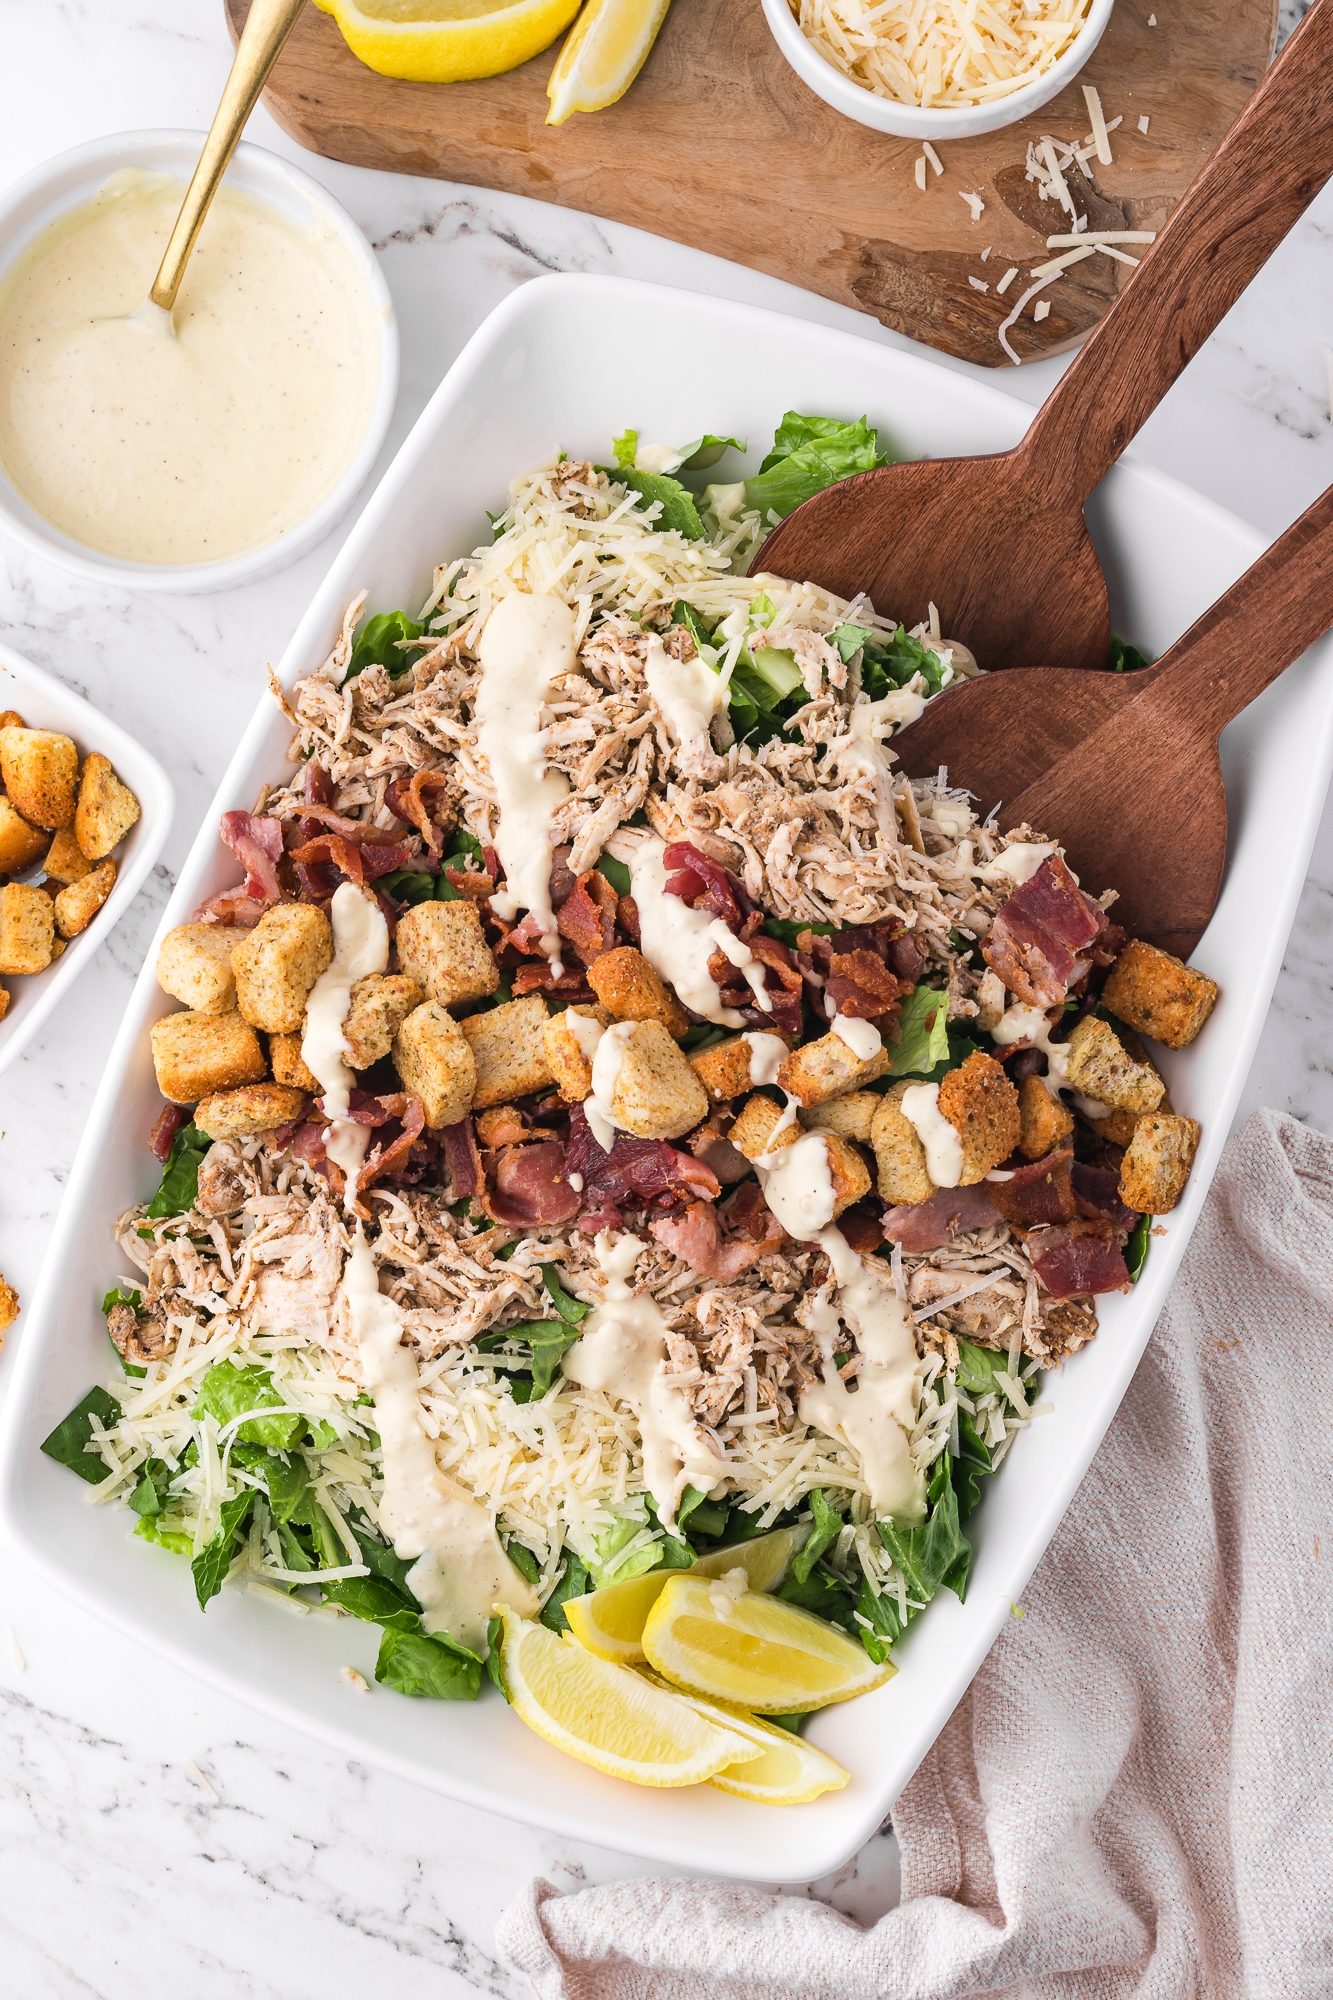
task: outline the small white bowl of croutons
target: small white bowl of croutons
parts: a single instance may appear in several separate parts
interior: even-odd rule
[[[95,954],[102,939],[128,909],[165,844],[174,813],[174,792],[164,770],[128,734],[57,680],[0,644],[0,1072],[14,1060]]]

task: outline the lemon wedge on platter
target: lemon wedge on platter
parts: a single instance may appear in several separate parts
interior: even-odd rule
[[[561,125],[573,111],[594,112],[615,103],[627,92],[646,60],[668,11],[669,0],[589,0],[562,50],[548,84],[547,94],[552,103],[546,124]]]
[[[850,1699],[883,1684],[897,1671],[890,1661],[876,1666],[858,1642],[807,1611],[765,1593],[746,1590],[736,1594],[688,1571],[670,1574],[647,1617],[641,1639],[647,1660],[665,1680],[680,1688],[757,1713],[786,1714],[809,1711]]]
[[[551,46],[578,13],[580,0],[514,0],[514,4],[497,4],[497,0],[316,0],[322,10],[333,15],[351,51],[372,70],[395,79],[446,84],[488,77],[512,70]]]
[[[579,1597],[564,1600],[563,1611],[571,1630],[586,1649],[603,1659],[629,1664],[645,1660],[641,1634],[649,1612],[674,1571],[659,1570],[612,1583]],[[807,1530],[783,1528],[735,1546],[710,1553],[694,1564],[688,1575],[719,1578],[739,1568],[744,1572],[749,1590],[766,1591],[775,1588],[785,1576],[792,1559],[806,1538]]]
[[[765,1746],[724,1720],[711,1720],[670,1689],[658,1687],[629,1668],[593,1656],[572,1639],[504,1610],[499,1667],[512,1708],[521,1720],[558,1749],[606,1773],[647,1787],[674,1788],[697,1784],[762,1758]]]
[[[834,1760],[793,1733],[726,1704],[710,1702],[684,1692],[680,1696],[705,1719],[737,1731],[759,1747],[761,1755],[716,1773],[708,1782],[716,1788],[761,1804],[805,1804],[827,1791],[840,1789],[848,1783],[851,1775]]]

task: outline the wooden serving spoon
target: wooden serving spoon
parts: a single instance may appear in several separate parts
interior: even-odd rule
[[[1068,668],[1104,668],[1110,644],[1107,587],[1082,514],[1086,500],[1195,353],[1333,172],[1333,0],[1317,0],[1116,301],[1036,416],[1019,446],[997,455],[900,463],[851,477],[811,497],[774,530],[750,568],[815,582],[850,599],[860,591],[911,627],[936,603],[945,636],[965,642],[987,670],[1041,662]]]
[[[1117,888],[1114,921],[1183,959],[1193,951],[1216,905],[1226,858],[1228,805],[1217,752],[1220,731],[1333,625],[1333,490],[1331,486],[1174,645],[1155,666],[1126,675],[1034,668],[968,681],[948,691],[893,743],[910,775],[925,775],[947,762],[952,783],[976,790],[983,813],[1003,789],[1002,826],[1032,825],[1059,842],[1088,893]]]

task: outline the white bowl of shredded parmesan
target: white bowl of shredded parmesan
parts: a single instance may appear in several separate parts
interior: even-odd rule
[[[828,105],[863,124],[904,137],[937,140],[969,137],[1001,129],[1043,106],[1071,81],[1093,52],[1108,23],[1114,0],[761,0],[768,24],[784,56],[803,81]]]

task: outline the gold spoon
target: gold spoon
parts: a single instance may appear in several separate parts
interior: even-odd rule
[[[306,0],[254,0],[242,32],[226,86],[149,295],[130,317],[139,325],[174,336],[172,312],[186,267],[214,195],[270,73]]]

